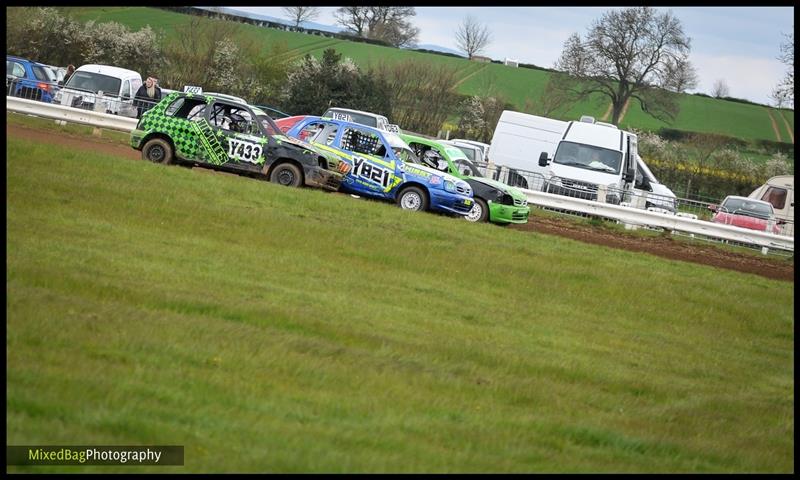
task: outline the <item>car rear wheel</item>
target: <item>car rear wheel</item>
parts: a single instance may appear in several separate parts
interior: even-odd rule
[[[468,214],[464,217],[467,221],[476,223],[488,221],[489,215],[489,209],[487,203],[482,199],[478,198],[474,198],[474,203],[473,207]]]
[[[418,187],[412,186],[403,190],[397,197],[397,204],[401,209],[415,211],[426,211],[428,208],[428,200],[424,191]]]
[[[174,154],[171,145],[166,140],[159,138],[153,138],[146,143],[142,149],[142,159],[156,163],[169,164],[173,163]]]
[[[300,170],[296,165],[289,163],[283,163],[274,168],[270,176],[270,181],[281,185],[293,187],[299,187],[303,182],[302,172]]]

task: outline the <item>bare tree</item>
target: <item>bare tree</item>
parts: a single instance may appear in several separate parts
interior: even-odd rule
[[[728,85],[724,79],[719,79],[715,81],[712,90],[712,95],[716,98],[728,97],[730,93]]]
[[[410,23],[410,18],[416,15],[415,7],[363,6],[340,7],[333,13],[338,23],[346,28],[346,30],[358,36],[382,40],[398,47],[415,45],[419,34],[419,29]]]
[[[667,62],[666,73],[664,84],[665,88],[676,93],[684,93],[688,90],[697,88],[698,82],[698,77],[695,68],[689,63],[687,59],[681,58]]]
[[[473,16],[467,16],[461,23],[456,32],[456,43],[459,49],[463,50],[467,55],[470,60],[475,55],[483,51],[491,41],[491,34],[486,25],[482,25]]]
[[[785,34],[785,41],[781,45],[781,55],[777,58],[788,67],[787,71],[784,77],[775,88],[772,95],[773,99],[781,99],[781,104],[793,106],[794,88],[793,76],[794,70],[794,61],[793,63],[794,52],[793,33]]]
[[[600,19],[594,21],[583,41],[577,33],[569,37],[555,68],[569,75],[558,87],[575,99],[581,99],[593,94],[601,94],[612,101],[612,123],[617,124],[625,105],[632,97],[639,101],[643,111],[656,118],[667,120],[673,120],[680,109],[675,96],[665,89],[669,87],[675,88],[675,69],[679,62],[687,67],[691,40],[684,34],[681,23],[671,12],[659,13],[651,7],[634,7],[621,10],[606,11]]]
[[[302,22],[311,20],[315,18],[319,15],[320,11],[319,7],[312,7],[294,6],[292,7],[282,7],[284,14],[295,23],[295,27],[299,27]]]

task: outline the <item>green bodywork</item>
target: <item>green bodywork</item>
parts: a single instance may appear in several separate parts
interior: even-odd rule
[[[325,158],[329,173],[341,178],[340,165],[343,161],[339,156],[294,139],[289,138],[282,134],[266,135],[262,134],[231,132],[212,127],[205,118],[190,119],[168,115],[167,110],[174,101],[182,96],[193,100],[202,99],[207,105],[216,100],[214,96],[176,92],[168,95],[151,109],[143,114],[136,128],[131,132],[130,143],[133,148],[141,150],[146,140],[156,133],[168,136],[175,148],[175,155],[185,160],[205,163],[215,166],[226,164],[252,169],[264,169],[279,156],[295,159],[304,166],[317,165],[316,158],[321,157]],[[249,147],[246,151],[247,157],[243,160],[241,154],[229,154],[229,141],[239,142]],[[255,107],[247,106],[257,115],[266,115],[263,111]]]
[[[473,197],[483,199],[489,207],[489,221],[497,224],[520,223],[527,223],[530,209],[527,203],[527,196],[520,190],[498,181],[477,176],[469,176],[462,173],[456,164],[457,160],[469,161],[460,149],[450,145],[445,145],[437,141],[417,136],[402,133],[398,135],[414,149],[414,143],[434,149],[448,165],[448,173],[469,182],[473,189]],[[507,195],[514,200],[514,204],[510,205],[497,201],[497,195],[493,198],[485,198],[491,196],[480,194],[492,190]],[[477,184],[481,184],[487,188],[482,188]]]

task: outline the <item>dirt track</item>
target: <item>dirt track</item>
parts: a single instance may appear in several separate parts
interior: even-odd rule
[[[669,235],[657,237],[639,237],[579,223],[566,219],[532,217],[531,222],[524,225],[514,225],[509,228],[524,231],[533,231],[544,234],[561,236],[584,242],[639,252],[643,252],[670,259],[690,262],[755,274],[769,278],[788,281],[794,281],[794,266],[793,261],[726,251],[713,245],[708,245],[675,240]],[[129,147],[103,138],[73,135],[52,131],[46,131],[7,124],[7,133],[9,137],[23,138],[40,142],[55,143],[73,148],[97,151],[135,160],[141,160],[141,153]]]

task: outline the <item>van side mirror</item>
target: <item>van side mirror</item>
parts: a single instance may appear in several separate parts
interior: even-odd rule
[[[58,81],[57,84],[59,87],[63,87],[64,85],[64,81],[62,80],[63,81]]]
[[[626,182],[630,182],[634,180],[635,178],[635,170],[634,168],[630,168],[625,171],[623,178]]]
[[[710,210],[712,212],[716,213],[718,209],[718,206],[713,204],[712,205],[708,205],[708,210]]]
[[[539,166],[544,167],[548,164],[550,160],[548,156],[547,152],[541,152],[539,159]]]

